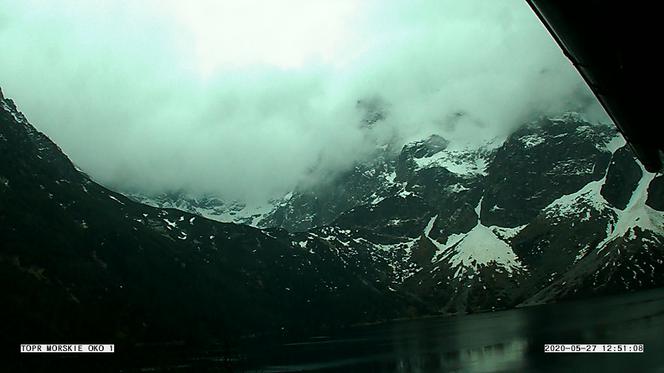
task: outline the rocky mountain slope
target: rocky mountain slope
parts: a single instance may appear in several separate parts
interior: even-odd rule
[[[573,114],[556,119],[545,119],[522,128],[493,150],[484,146],[473,152],[467,150],[461,154],[436,137],[404,147],[398,159],[393,179],[404,188],[395,194],[376,196],[375,202],[354,207],[331,223],[344,229],[361,228],[393,236],[405,249],[399,263],[404,263],[396,289],[406,288],[444,311],[474,310],[561,299],[570,297],[619,292],[664,285],[664,244],[664,216],[661,205],[664,195],[661,191],[662,176],[646,173],[611,127],[589,125]],[[369,238],[378,248],[383,248],[387,241]],[[395,249],[375,251],[392,257]]]
[[[647,173],[635,159],[613,127],[589,124],[576,114],[570,113],[557,118],[545,118],[522,127],[504,141],[495,141],[478,146],[452,143],[437,135],[405,145],[398,153],[382,146],[371,161],[358,164],[329,183],[303,190],[296,190],[266,209],[267,213],[254,223],[297,231],[310,230],[309,237],[323,237],[335,247],[346,261],[353,262],[356,250],[368,250],[376,265],[387,263],[392,270],[389,277],[390,289],[412,293],[442,312],[454,312],[499,308],[594,294],[603,294],[664,285],[662,261],[664,257],[663,177]]]
[[[381,280],[388,269],[358,258],[351,266],[325,240],[311,238],[307,248],[292,243],[300,238],[281,229],[261,230],[244,225],[221,223],[175,209],[159,209],[137,203],[94,182],[76,168],[54,143],[32,127],[10,99],[3,99],[0,105],[0,281],[4,307],[0,307],[0,318],[13,321],[0,327],[1,342],[11,344],[7,351],[26,341],[59,342],[90,340],[111,340],[116,342],[221,339],[264,331],[295,333],[348,324],[396,317],[409,313],[429,312],[424,304],[406,293],[393,294]]]
[[[197,338],[271,330],[301,330],[415,315],[490,310],[569,298],[664,286],[664,177],[643,171],[612,127],[588,124],[572,113],[558,118],[545,118],[522,127],[505,140],[479,145],[453,143],[435,135],[400,148],[379,147],[371,161],[361,163],[324,185],[296,190],[267,207],[248,208],[209,197],[197,198],[178,194],[145,199],[158,208],[140,204],[97,184],[75,168],[59,148],[29,124],[10,99],[2,100],[0,110],[0,232],[4,242],[0,254],[1,275],[6,301],[17,306],[3,309],[2,316],[19,322],[4,327],[3,335],[38,336],[60,342],[80,336],[101,334],[134,340],[174,338]],[[205,219],[226,214],[227,219],[259,226],[263,229]],[[107,319],[101,331],[96,325]]]

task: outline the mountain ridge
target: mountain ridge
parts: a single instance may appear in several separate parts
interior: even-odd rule
[[[5,241],[0,253],[5,299],[17,309],[3,309],[1,316],[18,322],[4,327],[3,335],[48,341],[102,336],[127,341],[182,339],[193,340],[264,332],[295,333],[397,318],[494,310],[584,296],[606,294],[664,286],[664,201],[662,175],[649,174],[637,163],[611,128],[591,125],[574,115],[541,119],[516,131],[503,142],[480,151],[454,148],[442,138],[433,137],[407,144],[393,157],[383,155],[355,167],[333,181],[339,191],[322,198],[331,188],[293,193],[280,202],[281,215],[274,215],[272,228],[260,229],[240,224],[222,223],[172,208],[146,206],[97,184],[75,167],[57,145],[33,128],[10,99],[3,99],[0,110],[0,232]],[[334,206],[317,227],[312,216],[330,203]],[[49,317],[42,310],[56,310]]]

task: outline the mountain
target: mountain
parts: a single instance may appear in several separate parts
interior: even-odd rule
[[[587,124],[577,115],[570,114],[557,118],[546,118],[522,127],[501,144],[459,150],[437,137],[406,145],[398,156],[391,179],[401,183],[401,191],[377,195],[375,202],[354,207],[337,218],[331,225],[347,229],[360,228],[383,233],[404,247],[404,253],[392,263],[407,275],[396,275],[403,281],[392,285],[393,289],[408,289],[440,311],[449,312],[482,310],[592,295],[615,293],[664,285],[662,262],[664,258],[664,225],[662,177],[648,173],[635,160],[620,138],[611,127]],[[383,248],[388,240],[366,237],[378,247]],[[396,248],[375,251],[393,257]]]
[[[376,279],[384,278],[386,268],[370,265],[360,257],[349,266],[325,240],[310,237],[306,248],[294,243],[302,237],[279,229],[262,230],[244,225],[221,223],[175,209],[156,208],[137,203],[96,183],[74,166],[57,145],[32,127],[10,99],[3,99],[0,106],[0,274],[3,303],[0,314],[3,320],[12,320],[1,327],[2,342],[12,345],[33,341],[65,343],[86,340],[105,340],[117,342],[220,339],[265,332],[298,333],[361,322],[389,319],[409,313],[429,312],[423,304],[404,292],[396,294]]]
[[[340,174],[330,182],[306,189],[297,189],[269,207],[259,221],[262,226],[281,227],[291,231],[309,231],[309,237],[325,238],[346,262],[356,261],[355,252],[369,251],[376,266],[387,264],[392,270],[389,274],[390,289],[413,294],[440,312],[460,312],[493,309],[599,294],[606,294],[664,285],[662,270],[664,227],[664,177],[647,173],[631,154],[624,141],[611,126],[587,124],[578,114],[569,113],[557,118],[544,118],[523,126],[505,140],[476,145],[451,142],[437,135],[407,144],[397,152],[387,146],[377,148],[374,158]]]
[[[539,120],[521,127],[507,138],[478,145],[455,142],[436,135],[400,147],[378,146],[373,157],[314,187],[301,187],[266,206],[248,207],[209,196],[195,197],[182,192],[153,197],[134,195],[132,199],[99,185],[75,167],[56,145],[32,127],[10,99],[3,99],[0,108],[0,263],[4,304],[0,316],[17,322],[2,325],[3,339],[67,342],[93,338],[126,341],[201,340],[266,332],[301,333],[364,322],[429,314],[474,312],[664,286],[664,178],[644,171],[612,127],[590,124],[573,114]],[[387,112],[369,116],[364,125],[376,125]],[[222,217],[252,225],[222,223],[205,217]],[[159,207],[137,203],[137,198]]]
[[[221,222],[229,222],[250,225],[256,227],[268,227],[263,222],[269,214],[273,212],[277,201],[272,201],[263,205],[247,205],[246,203],[235,201],[229,202],[225,201],[218,197],[207,195],[201,196],[191,195],[183,191],[176,191],[150,195],[134,192],[123,192],[124,195],[136,202],[159,208],[170,208],[185,211]]]

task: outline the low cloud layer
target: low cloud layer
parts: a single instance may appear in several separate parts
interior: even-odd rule
[[[523,1],[344,1],[147,1],[5,0],[0,7],[0,82],[7,97],[13,97],[34,125],[55,140],[79,167],[110,187],[154,192],[182,189],[195,193],[211,193],[231,199],[259,200],[277,195],[304,181],[310,181],[341,170],[368,155],[375,146],[390,141],[398,144],[435,133],[454,138],[503,135],[533,116],[585,109],[594,121],[602,115],[585,84]],[[361,125],[366,107],[357,101],[381,103],[386,118],[370,127]]]

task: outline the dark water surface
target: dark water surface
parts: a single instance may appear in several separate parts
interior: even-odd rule
[[[335,338],[320,337],[297,343],[292,343],[266,349],[253,358],[264,361],[255,370],[262,372],[305,372],[314,371],[337,372],[570,372],[664,372],[664,288],[620,296],[523,308],[505,311],[453,317],[413,320],[359,328]],[[645,343],[645,353],[543,353],[544,343],[587,343],[602,344]]]
[[[74,367],[82,358],[95,367],[94,371],[159,372],[199,371],[204,372],[582,372],[645,372],[664,373],[664,288],[631,294],[463,316],[430,318],[395,322],[340,331],[335,335],[319,336],[300,341],[278,342],[254,341],[229,355],[222,346],[203,350],[190,351],[177,346],[162,347],[141,352],[138,363],[132,356],[130,366],[124,365],[120,351],[114,356],[63,357],[55,364],[44,359],[39,370],[49,371],[55,367]],[[645,353],[544,353],[544,343],[645,344]],[[24,362],[28,359],[34,364],[45,356],[20,356]]]

